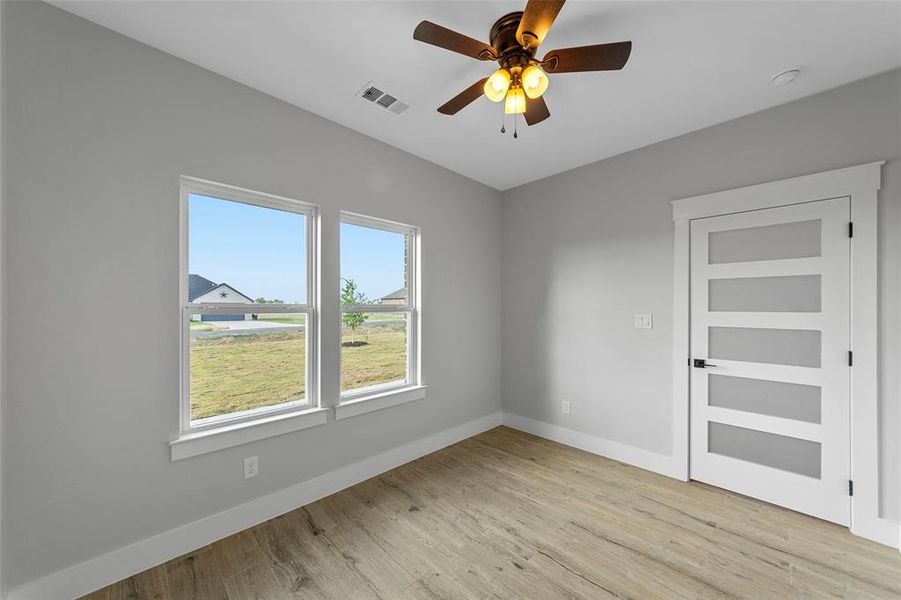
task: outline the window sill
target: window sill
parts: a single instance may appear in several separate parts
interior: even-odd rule
[[[417,385],[374,394],[341,402],[335,407],[335,415],[337,420],[356,416],[425,398],[427,386]]]
[[[244,444],[263,439],[325,424],[328,418],[328,408],[313,408],[298,412],[285,413],[259,419],[181,435],[170,443],[171,460],[176,461]]]

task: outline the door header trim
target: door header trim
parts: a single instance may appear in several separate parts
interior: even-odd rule
[[[878,161],[870,163],[782,180],[700,195],[672,201],[673,221],[678,222],[693,219],[788,205],[877,191],[881,188],[881,168],[885,161]]]

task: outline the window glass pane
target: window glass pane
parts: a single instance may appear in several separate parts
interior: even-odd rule
[[[708,421],[708,448],[709,452],[820,479],[821,471],[821,443],[755,430]]]
[[[713,232],[709,233],[708,240],[709,264],[796,258],[821,256],[821,224],[820,220],[805,221]]]
[[[195,194],[189,194],[188,301],[198,303],[219,302],[242,303],[305,303],[307,298],[306,281],[306,216],[292,212],[267,208]]]
[[[196,421],[250,410],[273,407],[287,403],[304,401],[306,397],[306,315],[301,313],[279,314],[219,314],[206,313],[191,315],[189,324],[190,344],[190,404],[192,424],[197,425]]]
[[[712,406],[815,423],[821,423],[821,388],[816,386],[774,381],[710,374],[708,378],[708,404]]]
[[[711,358],[739,361],[811,367],[821,367],[821,332],[816,330],[803,330],[735,327],[709,327],[708,354]]]
[[[403,305],[408,303],[406,275],[407,270],[408,236],[402,233],[394,232],[347,223],[341,223],[340,236],[340,257],[342,304],[370,304]],[[347,294],[349,284],[353,289],[353,294]]]
[[[714,311],[792,312],[821,312],[821,275],[801,275],[746,278],[714,279],[709,280],[708,298],[709,310]]]
[[[408,314],[404,313],[342,313],[341,376],[341,385],[342,393],[367,387],[402,382],[407,382],[407,336]]]

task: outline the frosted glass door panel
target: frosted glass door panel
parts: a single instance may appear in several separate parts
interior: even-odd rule
[[[814,423],[821,423],[821,388],[817,386],[739,377],[710,374],[708,378],[708,404],[711,406]]]
[[[821,255],[821,220],[816,220],[805,221],[709,232],[708,251],[709,264],[815,257]]]
[[[851,244],[848,234],[852,200],[839,198],[696,219],[690,224],[690,315],[689,394],[690,478],[695,479],[844,525],[850,524],[851,504],[846,490],[850,474],[850,371],[847,358],[850,347],[850,270]]]
[[[819,479],[821,474],[821,445],[816,442],[798,439],[766,432],[713,422],[709,422],[708,439],[708,448],[709,452]]]
[[[809,367],[821,367],[821,332],[813,330],[799,330],[734,327],[709,327],[709,342],[708,353],[711,358],[738,361]]]
[[[821,275],[798,275],[790,276],[717,279],[709,279],[708,302],[710,311],[755,312],[820,312],[822,304],[821,293]]]

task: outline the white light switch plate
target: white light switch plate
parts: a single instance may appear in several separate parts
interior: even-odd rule
[[[634,328],[641,329],[653,329],[653,313],[639,313],[634,315]]]

